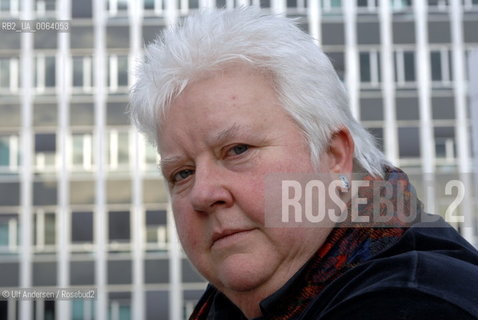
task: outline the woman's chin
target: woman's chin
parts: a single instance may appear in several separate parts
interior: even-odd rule
[[[264,261],[261,259],[253,258],[246,254],[239,254],[227,257],[217,269],[218,290],[220,286],[225,291],[241,293],[239,292],[249,292],[258,288],[263,285],[268,281],[272,274],[271,266],[262,265]]]

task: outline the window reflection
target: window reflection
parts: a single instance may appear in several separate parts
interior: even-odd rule
[[[6,255],[18,253],[19,237],[19,219],[18,214],[0,214],[0,255],[6,254]]]

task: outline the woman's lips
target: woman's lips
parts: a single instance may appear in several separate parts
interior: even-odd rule
[[[243,238],[248,236],[250,232],[254,230],[255,229],[229,229],[222,231],[213,233],[211,247],[216,247],[216,248],[230,245],[234,244],[239,241],[243,240]]]

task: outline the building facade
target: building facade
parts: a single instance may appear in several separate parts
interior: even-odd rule
[[[156,152],[131,126],[127,115],[128,89],[134,81],[134,68],[146,44],[154,40],[160,30],[201,8],[232,7],[243,5],[259,5],[266,11],[296,18],[300,27],[311,34],[331,59],[338,73],[350,92],[350,106],[355,117],[376,136],[380,146],[392,163],[410,173],[429,211],[445,215],[464,236],[476,245],[477,225],[472,154],[472,127],[468,89],[470,74],[468,55],[478,44],[478,0],[140,0],[0,0],[0,23],[10,21],[70,21],[68,32],[43,31],[31,32],[14,32],[2,26],[0,33],[0,268],[0,288],[97,288],[95,300],[0,300],[0,318],[29,320],[64,319],[175,319],[186,319],[206,284],[187,260],[178,243],[171,217],[166,190],[158,169]],[[457,212],[465,220],[454,219]]]

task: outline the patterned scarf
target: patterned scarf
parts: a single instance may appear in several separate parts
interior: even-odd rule
[[[416,198],[413,187],[410,183],[405,173],[398,168],[385,167],[385,180],[392,185],[394,190],[391,202],[396,203],[401,200],[405,205],[397,206],[398,210],[387,227],[379,224],[350,227],[337,227],[333,229],[322,246],[301,270],[297,277],[288,285],[286,293],[281,295],[273,304],[273,308],[268,308],[270,312],[264,315],[265,319],[283,320],[292,319],[304,311],[311,300],[318,295],[326,286],[349,270],[369,260],[380,252],[397,242],[410,224],[403,223],[395,216],[408,214],[407,210]],[[212,304],[218,290],[207,290],[206,294],[202,297],[189,320],[196,320],[207,319]],[[373,193],[372,188],[359,188],[359,198],[372,199]],[[368,204],[360,208],[360,216],[372,215],[372,201],[367,201]],[[367,175],[363,180],[382,180]],[[417,212],[421,213],[421,203],[417,202]],[[397,193],[402,198],[396,199]],[[386,210],[381,205],[381,211]]]

